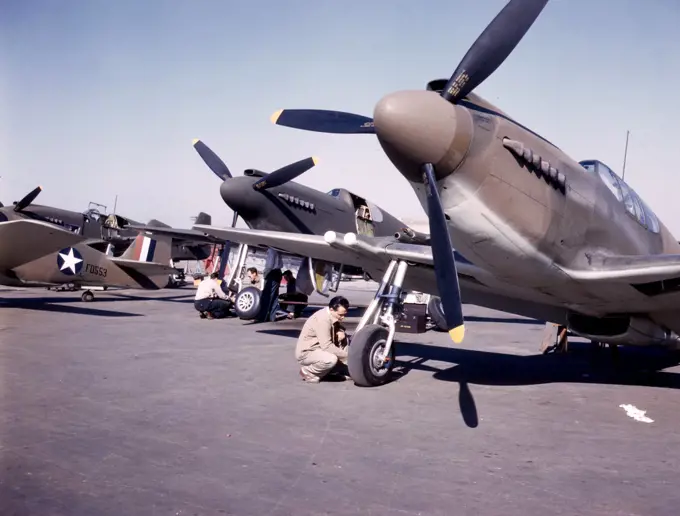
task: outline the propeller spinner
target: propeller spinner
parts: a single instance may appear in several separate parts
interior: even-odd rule
[[[541,13],[548,0],[510,0],[472,45],[440,92],[442,98],[454,105],[467,96],[496,70],[511,53]],[[427,188],[429,226],[434,265],[438,288],[450,336],[456,343],[461,342],[464,336],[464,326],[457,270],[445,216],[437,188],[434,163],[421,163],[422,180]],[[279,125],[311,131],[339,134],[377,134],[373,119],[360,115],[337,111],[298,109],[294,110],[279,110],[272,117],[272,122]]]

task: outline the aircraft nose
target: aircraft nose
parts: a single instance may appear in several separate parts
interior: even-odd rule
[[[247,218],[256,216],[257,208],[256,210],[257,203],[255,198],[258,194],[252,190],[253,179],[243,176],[234,177],[226,179],[220,186],[220,194],[224,202],[234,211]]]
[[[374,121],[376,133],[383,150],[392,162],[409,181],[421,182],[420,166],[424,163],[434,163],[437,178],[441,179],[453,172],[463,159],[469,147],[472,134],[472,119],[467,109],[451,104],[434,91],[416,91],[396,92],[383,97],[374,108]]]

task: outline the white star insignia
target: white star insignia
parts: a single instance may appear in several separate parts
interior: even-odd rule
[[[68,268],[71,270],[74,275],[76,272],[76,265],[84,260],[74,257],[74,251],[71,247],[68,254],[59,253],[59,256],[62,258],[64,262],[60,269],[60,270],[64,270]]]

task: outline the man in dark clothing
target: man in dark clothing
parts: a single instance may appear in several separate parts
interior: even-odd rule
[[[280,317],[289,315],[282,311],[279,302],[279,294],[280,284],[283,276],[282,271],[282,260],[280,255],[276,250],[269,248],[267,254],[264,271],[264,277],[265,283],[262,289],[261,306],[257,319],[259,322],[275,321]]]
[[[296,280],[291,270],[286,270],[283,274],[283,276],[286,280],[286,285],[287,291],[279,296],[281,309],[287,312],[289,302],[302,303],[300,304],[293,304],[293,312],[288,314],[288,318],[296,318],[300,317],[305,307],[308,300],[308,296],[302,292],[298,292],[296,288]]]

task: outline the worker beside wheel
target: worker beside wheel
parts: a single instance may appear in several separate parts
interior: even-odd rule
[[[232,305],[232,302],[227,294],[225,294],[217,280],[218,276],[218,272],[213,272],[209,278],[202,280],[197,289],[194,304],[196,310],[200,312],[200,318],[217,319],[226,317]]]
[[[317,383],[331,373],[349,379],[347,364],[349,338],[341,322],[346,317],[349,306],[348,300],[340,295],[330,299],[329,305],[313,314],[305,323],[301,331],[296,347],[295,356],[300,366],[299,374],[304,381],[311,383]]]

